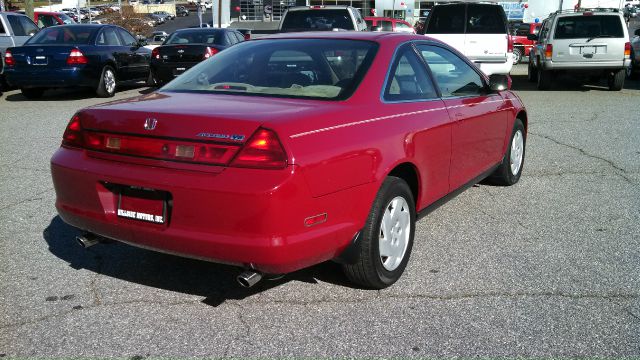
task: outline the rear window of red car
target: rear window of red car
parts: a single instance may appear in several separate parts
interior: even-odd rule
[[[315,39],[275,39],[244,42],[228,49],[199,64],[161,89],[165,91],[212,93],[276,97],[330,99],[343,99],[349,97],[355,90],[368,69],[378,48],[377,43],[367,41]]]

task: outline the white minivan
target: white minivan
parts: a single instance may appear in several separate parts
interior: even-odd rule
[[[423,34],[444,42],[457,49],[480,67],[485,74],[509,74],[513,65],[513,44],[508,32],[507,18],[503,8],[499,4],[481,3],[454,3],[434,6],[425,23]]]

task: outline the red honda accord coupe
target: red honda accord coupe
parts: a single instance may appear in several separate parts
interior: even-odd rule
[[[245,286],[251,286],[265,274],[284,274],[328,260],[342,262],[348,279],[367,288],[384,288],[394,283],[404,272],[413,246],[416,217],[484,178],[503,185],[514,185],[522,174],[528,117],[520,99],[509,90],[510,77],[497,75],[488,78],[466,58],[447,45],[423,36],[393,33],[325,32],[321,33],[284,34],[239,44],[197,65],[156,92],[147,95],[83,109],[72,118],[64,134],[61,148],[52,156],[51,167],[58,212],[63,220],[85,232],[77,239],[87,247],[107,238],[163,252],[235,265],[246,269],[237,279]]]

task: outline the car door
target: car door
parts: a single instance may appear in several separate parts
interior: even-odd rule
[[[128,52],[127,52],[125,47],[123,47],[114,27],[108,27],[104,27],[96,37],[96,46],[104,59],[113,59],[116,64],[116,75],[119,80],[130,80]]]
[[[146,79],[149,73],[150,69],[149,63],[151,50],[148,49],[139,45],[138,41],[127,31],[118,27],[117,30],[123,44],[123,49],[127,54],[129,60],[129,64],[128,71],[129,69],[131,79]]]
[[[501,161],[503,155],[504,141],[507,130],[507,111],[504,100],[500,94],[488,92],[484,77],[475,68],[453,52],[441,46],[433,44],[421,44],[417,47],[432,73],[446,107],[452,119],[455,123],[452,129],[452,148],[450,174],[450,190],[456,189],[468,183]]]
[[[452,122],[443,102],[440,98],[424,63],[417,54],[413,46],[408,43],[400,47],[396,53],[395,58],[391,64],[383,90],[384,111],[398,117],[394,121],[398,122],[394,127],[405,130],[405,144],[421,174],[421,189],[427,189],[420,199],[416,199],[418,208],[422,208],[445,195],[449,189],[449,171],[451,151],[451,128]],[[411,116],[398,116],[409,114]]]

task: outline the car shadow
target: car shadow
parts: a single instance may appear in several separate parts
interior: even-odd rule
[[[98,244],[84,250],[74,239],[81,231],[65,223],[60,217],[56,215],[44,231],[43,236],[52,254],[68,263],[73,269],[84,269],[103,275],[138,284],[176,292],[204,297],[202,303],[215,307],[229,300],[241,300],[292,281],[298,281],[315,284],[321,281],[340,286],[353,287],[344,276],[338,263],[327,262],[289,274],[279,279],[273,280],[266,279],[249,289],[241,287],[234,278],[241,272],[240,268],[166,254],[139,248],[115,241]]]
[[[607,80],[603,78],[596,82],[591,82],[586,79],[575,78],[569,75],[560,75],[554,78],[550,89],[545,91],[579,91],[583,92],[594,91],[610,91],[608,87]],[[518,91],[538,91],[536,82],[529,82],[527,76],[528,75],[511,75],[512,81],[512,85],[511,90]],[[636,90],[640,89],[640,84],[636,81],[626,79],[623,88]]]
[[[46,90],[40,98],[32,99],[27,98],[19,91],[9,94],[5,97],[6,101],[15,102],[48,102],[57,101],[80,100],[95,98],[96,94],[95,90],[90,88],[59,88],[55,89]],[[146,89],[145,85],[134,83],[126,83],[124,84],[119,84],[117,90],[118,92],[130,90],[143,87]],[[103,100],[109,101],[109,97]]]

